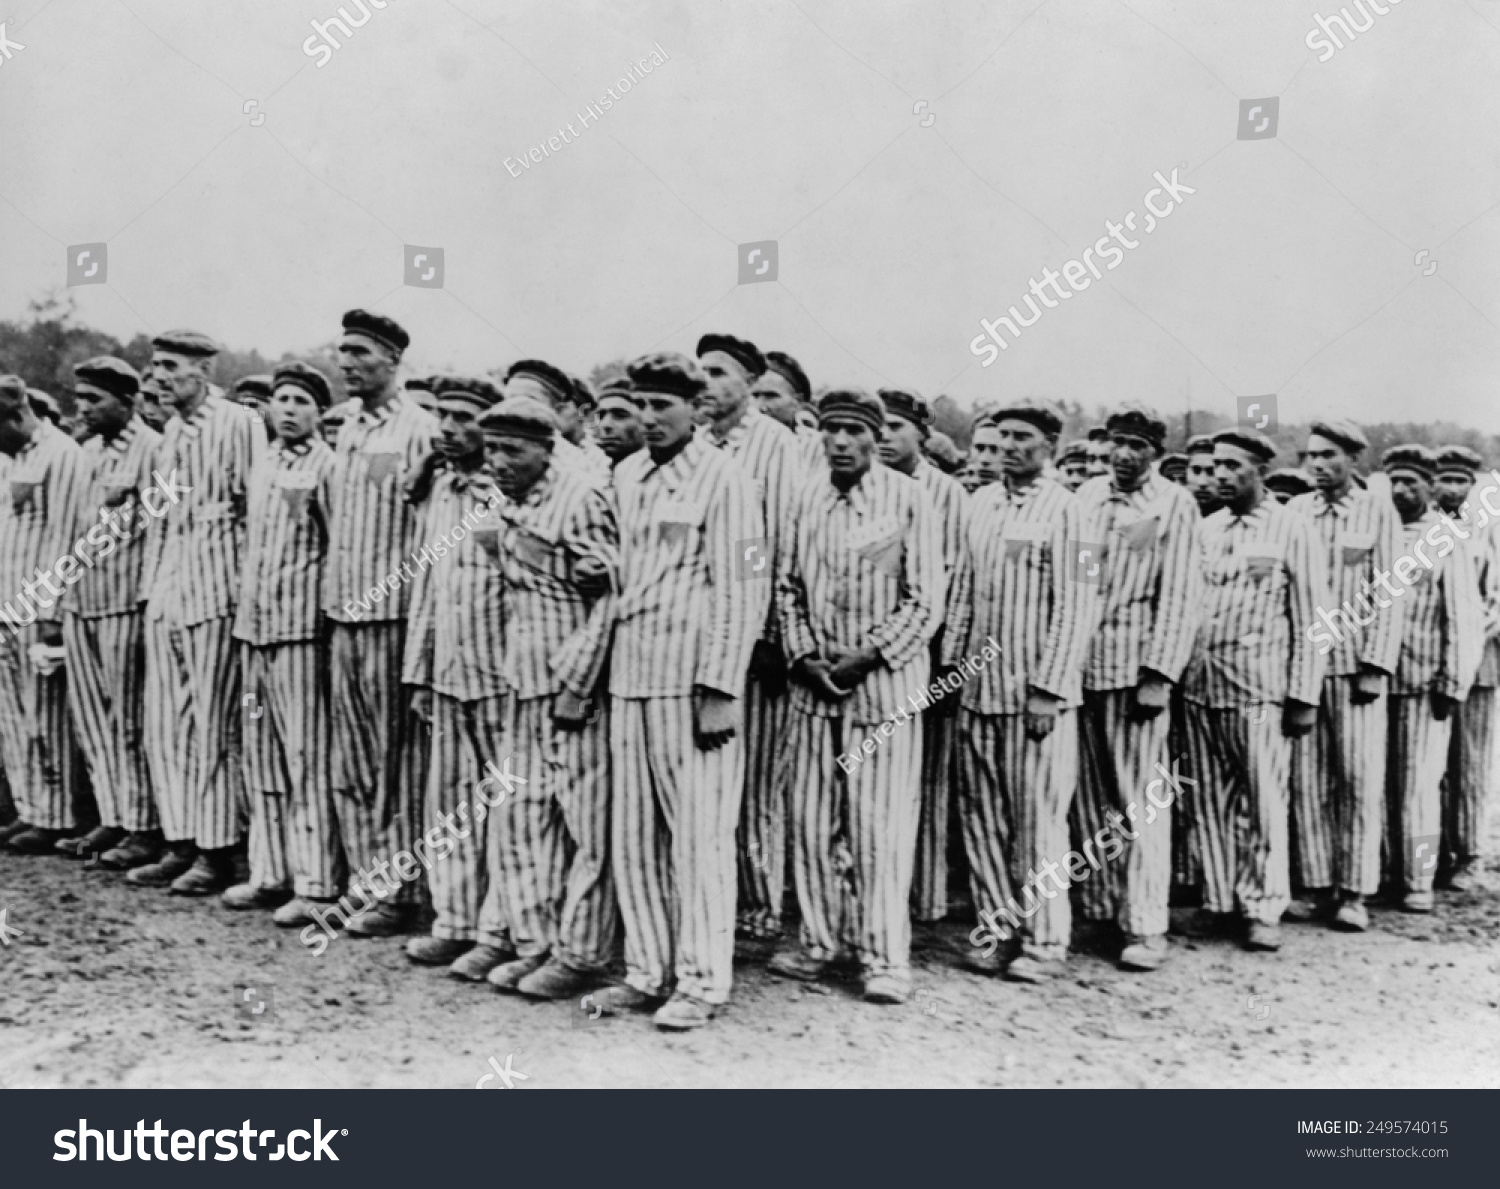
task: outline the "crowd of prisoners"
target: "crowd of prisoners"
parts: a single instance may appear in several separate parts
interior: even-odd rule
[[[1126,403],[1078,441],[1061,442],[1065,416],[1046,399],[1006,398],[980,406],[962,452],[916,390],[814,387],[795,357],[724,333],[595,373],[594,385],[536,358],[483,374],[411,375],[408,332],[390,317],[358,308],[343,315],[335,378],[296,358],[222,388],[209,380],[220,345],[200,330],[158,334],[143,372],[112,355],[75,364],[72,412],[18,375],[0,375],[0,823],[5,863],[64,857],[110,871],[139,892],[206,898],[295,932],[314,961],[332,944],[397,937],[410,961],[515,996],[590,1003],[610,1016],[645,1011],[666,1031],[703,1027],[730,998],[736,954],[790,980],[856,979],[865,1001],[899,1005],[912,995],[911,922],[976,921],[953,958],[977,973],[1040,985],[1064,971],[1077,920],[1136,973],[1171,960],[1169,930],[1275,952],[1286,918],[1365,931],[1372,899],[1430,914],[1438,896],[1479,887],[1500,659],[1500,559],[1482,458],[1469,448],[1400,445],[1374,459],[1363,428],[1343,418],[1314,421],[1296,466],[1277,468],[1277,445],[1247,424],[1173,443],[1158,411]]]

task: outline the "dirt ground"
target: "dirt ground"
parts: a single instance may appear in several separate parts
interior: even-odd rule
[[[866,1005],[852,983],[806,987],[767,976],[764,945],[741,953],[732,1003],[709,1028],[687,1035],[658,1034],[646,1017],[592,1020],[575,1005],[534,1004],[407,964],[398,941],[336,940],[320,958],[264,915],[127,887],[120,876],[74,862],[0,855],[0,906],[13,936],[0,953],[0,1085],[47,1087],[468,1087],[510,1062],[517,1087],[1227,1087],[1467,1087],[1500,1086],[1500,866],[1492,860],[1483,891],[1441,894],[1438,913],[1424,919],[1377,907],[1367,935],[1338,934],[1320,926],[1292,925],[1280,954],[1249,954],[1230,942],[1172,941],[1171,963],[1153,975],[1124,974],[1080,932],[1065,977],[1040,988],[968,974],[953,960],[971,925],[951,921],[914,933],[916,994],[901,1008]]]

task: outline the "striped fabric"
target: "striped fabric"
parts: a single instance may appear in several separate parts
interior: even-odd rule
[[[605,712],[579,730],[560,730],[553,724],[551,699],[537,698],[510,701],[512,718],[507,734],[509,769],[522,779],[492,812],[488,824],[498,856],[498,874],[518,956],[550,955],[575,971],[603,971],[611,958],[617,927],[617,908],[609,855],[610,782],[608,716]]]
[[[1356,477],[1347,494],[1330,502],[1320,490],[1295,496],[1286,507],[1310,520],[1325,558],[1331,589],[1329,616],[1340,627],[1328,658],[1328,677],[1356,674],[1363,663],[1390,674],[1394,669],[1400,644],[1404,599],[1372,598],[1378,572],[1388,572],[1398,556],[1401,537],[1400,519],[1386,492],[1375,492]],[[1354,623],[1349,609],[1362,620],[1374,615],[1372,623]]]
[[[144,616],[146,670],[143,715],[143,743],[157,817],[167,843],[192,840],[193,816],[189,799],[188,747],[194,733],[185,727],[191,716],[190,688],[178,668],[176,648],[181,631],[167,619]]]
[[[1474,685],[1459,710],[1457,722],[1453,724],[1442,799],[1444,854],[1451,863],[1469,862],[1480,857],[1484,851],[1487,800],[1493,787],[1496,701],[1496,691],[1494,687]]]
[[[101,825],[121,827],[134,833],[158,827],[143,736],[146,695],[145,619],[139,611],[88,618],[71,610],[64,615],[63,638],[67,656],[67,694],[75,732],[87,762]]]
[[[837,717],[793,711],[788,736],[788,780],[794,825],[794,878],[802,921],[801,943],[808,956],[825,961],[843,958],[856,959],[864,975],[910,976],[909,900],[920,797],[921,733],[908,726],[882,737],[871,723],[860,723],[847,700],[845,713]],[[852,771],[845,771],[837,757],[857,753],[869,742],[876,746]]]
[[[602,486],[608,483],[612,470],[609,458],[593,439],[586,439],[581,446],[559,436],[554,441],[554,458],[558,466],[572,473],[592,486]]]
[[[1206,584],[1206,599],[1196,650],[1183,678],[1184,697],[1190,702],[1215,708],[1242,707],[1293,700],[1316,706],[1327,661],[1308,636],[1318,607],[1329,605],[1326,561],[1306,518],[1267,498],[1242,518],[1223,508],[1201,521],[1198,530]]]
[[[793,713],[844,718],[861,725],[877,724],[893,717],[897,710],[925,692],[930,676],[929,644],[941,622],[945,590],[941,524],[922,484],[883,466],[873,466],[846,492],[839,491],[825,472],[812,478],[802,490],[795,526],[784,542],[776,593],[783,641],[789,661],[874,645],[883,659],[843,704],[823,701],[799,683],[792,686],[789,703]]]
[[[340,844],[329,778],[328,654],[326,644],[310,641],[242,646],[245,778],[250,809],[249,854],[251,886],[262,888],[291,887],[297,896],[331,898],[339,895]]]
[[[141,580],[147,545],[147,523],[152,520],[140,503],[142,493],[156,484],[152,473],[162,436],[136,416],[110,442],[96,435],[84,442],[80,476],[82,488],[75,503],[70,538],[84,542],[79,555],[88,557],[93,563],[70,590],[62,605],[86,619],[136,612],[144,593]],[[160,509],[162,497],[153,495],[153,503]]]
[[[1255,706],[1213,707],[1189,700],[1186,710],[1191,769],[1199,783],[1194,800],[1195,825],[1203,871],[1203,908],[1219,914],[1237,913],[1248,920],[1275,926],[1290,902],[1287,782],[1291,750],[1278,705],[1267,701]]]
[[[152,537],[159,556],[150,568],[152,614],[167,614],[188,628],[234,614],[245,544],[245,522],[250,472],[267,449],[263,423],[243,407],[211,393],[188,421],[174,416],[168,423],[157,453],[157,471],[177,486],[178,499],[167,503],[160,537]]]
[[[75,825],[74,798],[77,765],[72,762],[74,739],[68,710],[66,670],[60,668],[46,677],[38,675],[29,660],[28,649],[40,641],[40,625],[28,624],[17,633],[0,632],[0,753],[20,820],[45,829],[65,829]]]
[[[372,414],[359,404],[340,428],[335,449],[345,464],[332,518],[336,525],[325,592],[329,617],[340,622],[391,622],[408,616],[409,584],[398,583],[390,596],[372,603],[367,596],[411,560],[418,543],[419,513],[404,500],[402,476],[432,449],[438,421],[402,390]]]
[[[1134,687],[1147,669],[1176,683],[1192,654],[1202,603],[1202,572],[1197,552],[1198,510],[1190,493],[1152,471],[1134,492],[1117,491],[1113,476],[1099,476],[1083,484],[1077,492],[1084,523],[1083,540],[1104,542],[1106,562],[1102,578],[1098,625],[1089,646],[1083,677],[1084,689],[1103,691]]]
[[[737,464],[695,437],[664,465],[658,466],[646,450],[628,457],[615,471],[622,568],[621,592],[615,611],[617,624],[610,670],[610,693],[618,698],[667,698],[687,696],[698,685],[738,699],[742,693],[753,643],[764,625],[768,582],[742,580],[736,563],[745,544],[766,537],[752,478]]]
[[[66,589],[68,577],[84,569],[76,557],[70,557],[76,543],[76,505],[86,465],[80,447],[45,420],[38,420],[32,439],[13,456],[0,454],[0,601],[0,624],[13,630],[36,621],[57,622],[62,618],[59,600]]]
[[[504,584],[498,546],[500,523],[496,510],[503,497],[491,477],[483,471],[465,475],[446,469],[435,478],[418,539],[425,542],[418,570],[411,584],[410,621],[402,681],[430,686],[434,691],[466,702],[502,696],[510,689],[505,673]]]
[[[1390,712],[1387,784],[1385,858],[1390,882],[1406,892],[1431,892],[1438,869],[1441,845],[1442,815],[1440,783],[1447,758],[1453,716],[1440,720],[1434,718],[1431,693],[1404,693],[1389,698]]]
[[[1399,654],[1390,688],[1392,694],[1407,695],[1430,691],[1463,700],[1479,666],[1484,629],[1472,554],[1468,549],[1453,547],[1442,557],[1433,540],[1441,541],[1446,531],[1437,514],[1430,509],[1402,527],[1401,552],[1411,565],[1395,567],[1398,583],[1412,577],[1401,598],[1406,602]]]
[[[1096,618],[1098,584],[1072,566],[1074,552],[1089,548],[1076,495],[1051,479],[1043,477],[1013,493],[1004,482],[985,486],[971,498],[966,545],[948,602],[942,657],[950,667],[978,654],[992,635],[1002,651],[998,662],[986,665],[962,687],[962,707],[986,715],[1021,713],[1033,687],[1059,698],[1067,709],[1082,704],[1081,670],[1090,630]]]
[[[799,425],[794,435],[801,465],[801,473],[806,474],[826,465],[826,453],[821,432],[815,428]]]
[[[504,676],[507,686],[522,700],[553,696],[566,687],[583,698],[595,690],[607,658],[613,605],[613,596],[586,599],[573,583],[573,567],[584,558],[600,562],[612,576],[619,573],[618,526],[608,494],[580,474],[553,463],[521,501],[500,504],[497,524],[476,530],[474,536],[499,568],[504,624]]]
[[[221,616],[175,630],[178,679],[186,683],[189,693],[189,714],[184,724],[190,734],[185,747],[188,798],[194,839],[201,850],[218,849],[237,844],[243,836],[248,807],[244,795],[242,760],[240,647],[232,637],[232,619]]]
[[[1358,704],[1353,701],[1354,676],[1325,677],[1314,732],[1294,742],[1291,796],[1299,883],[1307,889],[1334,889],[1368,896],[1378,891],[1390,697],[1384,692],[1374,701]]]
[[[700,749],[694,741],[692,697],[616,698],[610,706],[609,723],[613,780],[611,819],[612,868],[625,932],[626,984],[653,996],[668,996],[674,991],[715,1005],[727,1002],[733,982],[735,891],[734,837],[743,782],[744,749],[738,736],[712,752]]]
[[[274,442],[251,472],[248,487],[247,541],[234,629],[234,637],[256,646],[315,640],[318,634],[323,607],[323,588],[329,550],[329,521],[338,483],[339,459],[322,439],[311,438],[290,448],[280,441]]]
[[[1078,715],[1069,709],[1059,713],[1052,731],[1041,741],[1027,736],[1025,714],[981,714],[964,706],[958,721],[959,797],[976,911],[1005,922],[1006,910],[1014,916],[1022,954],[1043,961],[1064,959],[1071,933],[1071,910],[1066,877],[1057,866],[1069,851],[1068,814],[1076,783],[1078,759]],[[1053,873],[1052,883],[1045,882],[1048,863]]]

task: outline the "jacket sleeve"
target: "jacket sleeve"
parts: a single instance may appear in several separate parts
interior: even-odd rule
[[[1288,512],[1288,529],[1286,555],[1289,572],[1287,594],[1290,629],[1288,674],[1286,698],[1312,705],[1319,704],[1323,677],[1327,664],[1327,655],[1315,647],[1309,634],[1319,606],[1327,607],[1331,599],[1326,558],[1310,524],[1303,516]]]
[[[933,637],[942,621],[945,580],[942,546],[942,527],[930,496],[919,482],[904,480],[910,484],[910,500],[905,513],[906,527],[902,555],[902,587],[900,601],[885,621],[868,633],[869,642],[878,648],[887,667],[893,670],[903,668],[917,657]]]
[[[769,582],[740,580],[737,551],[745,540],[765,537],[764,519],[751,477],[728,457],[715,453],[706,464],[722,470],[705,513],[703,545],[709,570],[708,622],[702,625],[693,684],[736,699],[742,696],[752,648],[764,627]]]
[[[1175,683],[1179,681],[1190,657],[1197,632],[1204,593],[1204,584],[1196,538],[1199,515],[1191,495],[1179,489],[1169,511],[1153,622],[1148,643],[1141,659],[1141,667],[1158,673]]]

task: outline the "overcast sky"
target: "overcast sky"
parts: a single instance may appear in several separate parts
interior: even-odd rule
[[[800,357],[815,383],[904,384],[969,402],[1023,394],[1236,411],[1236,396],[1277,394],[1283,421],[1330,413],[1371,421],[1449,419],[1500,432],[1500,0],[1404,0],[1335,52],[1306,44],[1329,0],[991,0],[969,3],[599,3],[391,0],[321,60],[303,52],[312,22],[337,15],[334,0],[4,0],[0,69],[0,318],[20,317],[28,300],[64,283],[68,245],[106,242],[108,284],[74,287],[84,319],[120,337],[185,325],[273,355],[330,340],[349,306],[377,307],[410,329],[415,368],[482,369],[537,355],[574,371],[655,348],[691,350],[701,332],[727,330]],[[970,342],[1039,280],[1082,255],[1134,210],[1136,248],[1054,305],[985,368]],[[777,281],[739,285],[739,245],[769,239],[779,245]],[[442,289],[404,285],[405,244],[443,248]],[[1173,170],[1192,191],[1145,235],[1145,195]],[[1241,99],[1279,99],[1275,137],[1239,140]],[[578,134],[526,170],[514,163],[571,121]],[[583,128],[578,116],[614,89],[613,107]],[[629,63],[654,66],[621,90]]]

